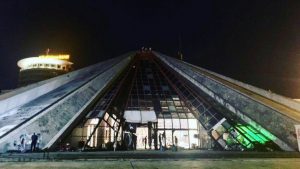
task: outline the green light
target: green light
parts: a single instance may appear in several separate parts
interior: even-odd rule
[[[264,136],[268,138],[270,140],[276,140],[276,137],[268,131],[263,128],[255,123],[256,122],[250,122],[250,125],[257,130]]]
[[[249,149],[253,148],[253,144],[252,144],[246,139],[241,135],[239,134],[236,139],[244,146]]]
[[[245,126],[240,127],[245,131],[246,131],[246,133],[256,140],[256,141],[262,143],[263,144],[266,142],[250,130]]]
[[[258,142],[262,144],[264,144],[268,141],[270,140],[262,134],[257,131],[256,129],[249,125],[247,126],[239,124],[237,124],[236,127],[237,128],[239,132],[243,133],[249,140],[250,138],[250,141],[254,142]],[[268,132],[267,134],[269,134]]]
[[[258,133],[252,126],[248,126],[246,127],[254,133]]]
[[[245,136],[251,140],[253,142],[257,141],[256,140],[250,136],[250,135],[246,133]]]
[[[270,141],[261,134],[259,133],[256,135],[258,136],[263,140],[264,140],[265,142]]]

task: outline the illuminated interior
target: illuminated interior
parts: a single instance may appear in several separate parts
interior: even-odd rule
[[[264,129],[254,124],[248,124],[242,121],[231,121],[220,109],[216,109],[214,103],[209,100],[209,96],[199,91],[194,90],[187,81],[177,76],[169,69],[160,62],[152,58],[143,57],[138,59],[129,70],[132,78],[126,85],[122,84],[121,80],[116,82],[97,102],[95,106],[86,117],[87,119],[83,129],[83,134],[74,131],[69,137],[73,140],[78,140],[82,139],[86,144],[88,148],[97,149],[107,148],[115,142],[119,142],[125,147],[131,149],[158,149],[160,144],[167,149],[172,149],[175,145],[180,149],[217,149],[237,151],[252,150],[277,150],[276,146],[273,142],[277,138]],[[142,117],[147,117],[141,114],[154,112],[157,119],[148,121],[141,118],[140,122],[133,121],[138,117],[133,114],[137,112],[140,112]],[[129,86],[128,92],[124,97],[124,103],[113,105],[114,100],[119,93],[124,93],[123,86]],[[126,112],[131,112],[132,117],[125,116]],[[123,107],[113,107],[117,105],[123,105]],[[163,138],[160,142],[160,134]]]

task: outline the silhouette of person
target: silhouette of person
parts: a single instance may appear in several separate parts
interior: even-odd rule
[[[36,146],[38,138],[38,137],[34,132],[31,138],[32,142],[31,143],[31,151],[35,151],[36,150]]]
[[[162,151],[162,136],[160,132],[159,137],[159,141],[160,147],[160,151]]]
[[[175,151],[177,151],[178,141],[178,139],[175,135]]]
[[[147,142],[147,135],[144,139],[145,147],[146,150]]]

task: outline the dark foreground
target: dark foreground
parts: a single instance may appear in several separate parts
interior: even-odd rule
[[[178,152],[166,151],[163,152],[159,151],[117,151],[115,152],[111,151],[89,152],[50,152],[42,153],[44,152],[38,153],[8,153],[0,154],[0,161],[28,161],[51,160],[49,161],[58,160],[76,160],[81,159],[79,160],[92,159],[199,159],[203,158],[208,159],[208,158],[217,159],[225,159],[230,158],[228,159],[237,158],[300,158],[300,152],[244,152],[222,151],[195,150],[186,150],[184,151],[176,151]]]
[[[245,159],[175,159],[164,159],[166,160],[152,159],[148,160],[144,159],[128,159],[124,160],[120,159],[106,160],[102,159],[98,160],[79,160],[55,161],[21,162],[0,162],[0,169],[31,169],[29,168],[37,169],[41,168],[42,169],[120,169],[174,169],[194,169],[198,168],[201,169],[264,169],[268,169],[272,168],[279,169],[300,169],[300,158],[288,158],[280,159],[276,158],[266,159],[257,159],[253,158],[249,159]]]
[[[118,168],[130,169],[132,168],[137,169],[141,168],[146,169],[155,168],[170,169],[183,168],[187,169],[192,168],[202,168],[206,169],[210,168],[249,169],[265,168],[290,169],[300,169],[300,153],[294,152],[229,152],[223,151],[219,152],[215,151],[201,151],[196,151],[165,152],[153,151],[135,151],[107,152],[50,152],[49,154],[45,153],[10,153],[0,154],[0,169],[24,169],[28,168],[57,169],[92,169],[97,168],[101,169]]]

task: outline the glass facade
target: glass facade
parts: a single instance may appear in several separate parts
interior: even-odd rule
[[[153,56],[146,55],[142,56],[136,56],[130,67],[127,75],[114,82],[107,91],[97,102],[86,116],[86,120],[75,129],[69,137],[70,142],[74,145],[78,142],[84,142],[86,148],[107,149],[117,142],[124,147],[131,149],[159,149],[161,146],[167,149],[171,149],[175,146],[180,149],[208,149],[243,150],[251,150],[262,145],[270,144],[272,135],[270,134],[264,134],[260,131],[238,120],[233,121],[221,110],[216,108],[216,103],[212,101],[210,97],[201,91],[195,89],[193,85],[176,73],[161,61]],[[128,120],[128,116],[123,115],[127,112],[137,115],[140,114],[141,119],[140,122],[133,122]],[[147,119],[147,113],[155,112],[156,120],[151,120]],[[128,92],[120,97],[124,99],[117,104],[112,104],[120,95],[118,94]],[[131,79],[126,82],[121,79]]]
[[[190,111],[188,107],[185,106],[185,102],[181,99],[171,85],[164,76],[160,67],[154,62],[153,58],[140,58],[140,62],[137,62],[135,66],[136,72],[135,70],[136,75],[133,81],[132,86],[126,106],[126,110],[155,110],[157,117],[157,136],[165,134],[165,138],[162,142],[162,145],[168,148],[176,144],[174,139],[177,138],[177,143],[178,147],[187,149],[196,148],[211,148],[211,141],[206,131]],[[136,147],[144,147],[139,145]]]

